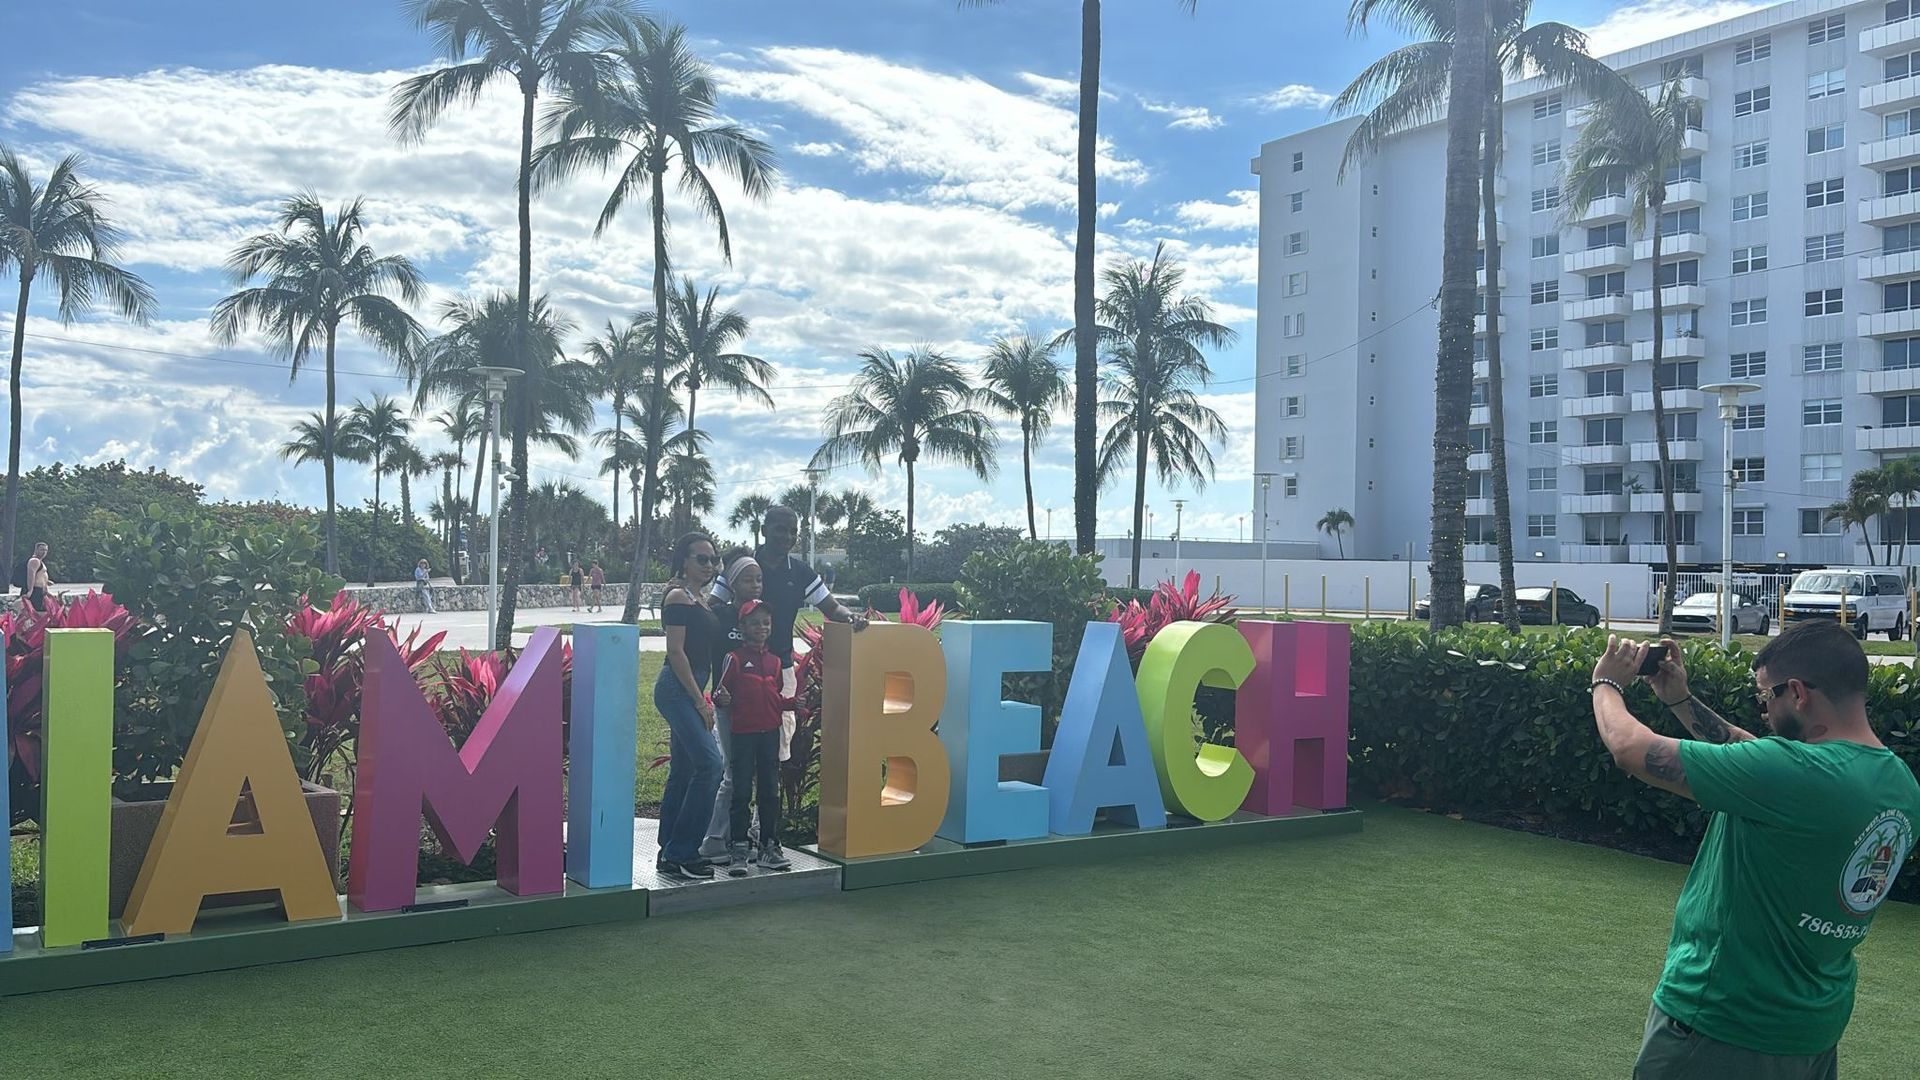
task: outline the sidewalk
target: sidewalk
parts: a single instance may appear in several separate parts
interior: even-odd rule
[[[418,626],[424,635],[445,631],[447,636],[441,647],[445,649],[485,649],[489,647],[486,637],[487,612],[483,611],[462,611],[433,614],[389,611],[388,619],[403,638]],[[516,610],[513,624],[518,627],[545,626],[589,622],[618,622],[621,612],[613,606],[602,612],[574,611],[568,606]],[[665,651],[664,637],[641,637],[640,651]],[[514,634],[513,640],[516,645],[525,644],[529,634]]]

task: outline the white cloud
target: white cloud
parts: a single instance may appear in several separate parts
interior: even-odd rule
[[[794,145],[788,148],[790,152],[804,156],[813,157],[827,157],[838,156],[846,153],[846,148],[837,142],[805,142]]]
[[[1157,102],[1141,97],[1140,106],[1149,113],[1173,117],[1167,125],[1168,129],[1183,130],[1212,130],[1225,126],[1226,120],[1203,107]]]
[[[1191,227],[1238,231],[1258,229],[1259,220],[1258,191],[1249,189],[1236,189],[1227,193],[1231,203],[1202,200],[1183,202],[1175,208],[1177,218]]]
[[[1318,110],[1327,108],[1334,99],[1334,95],[1305,84],[1294,83],[1256,96],[1252,99],[1254,104],[1267,111],[1276,111],[1299,108]]]
[[[1596,56],[1607,56],[1630,48],[1717,23],[1767,6],[1775,0],[1643,0],[1614,9],[1598,24],[1586,29],[1590,52]]]

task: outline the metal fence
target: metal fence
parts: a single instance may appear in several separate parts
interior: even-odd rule
[[[1780,622],[1779,611],[1781,600],[1797,573],[1759,572],[1736,571],[1731,575],[1734,592],[1748,595],[1752,600],[1770,611],[1775,622]],[[1721,576],[1718,571],[1682,572],[1677,575],[1676,603],[1697,592],[1716,592]],[[1658,619],[1660,600],[1664,596],[1668,576],[1665,571],[1651,570],[1646,618]]]

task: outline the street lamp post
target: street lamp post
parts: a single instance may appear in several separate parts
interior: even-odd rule
[[[1176,527],[1173,535],[1174,543],[1174,550],[1175,574],[1179,573],[1181,569],[1181,547],[1183,528],[1183,521],[1184,499],[1173,500],[1176,511]]]
[[[1733,501],[1736,484],[1733,467],[1732,431],[1738,408],[1738,399],[1742,394],[1762,390],[1760,385],[1748,382],[1728,382],[1710,384],[1700,387],[1701,391],[1718,395],[1719,411],[1723,424],[1724,499],[1722,521],[1722,573],[1717,600],[1717,606],[1721,643],[1724,649],[1731,645],[1733,611],[1732,598],[1731,554]]]
[[[489,533],[489,571],[487,635],[488,649],[496,648],[499,594],[499,486],[503,478],[500,450],[500,409],[509,380],[525,373],[519,368],[480,365],[470,369],[471,374],[482,381],[487,399],[487,421],[491,439],[493,476],[490,486]]]
[[[1261,491],[1259,536],[1261,569],[1261,606],[1263,613],[1269,610],[1267,593],[1268,565],[1268,514],[1271,481],[1274,474],[1270,472],[1257,473]]]
[[[815,555],[814,536],[817,526],[815,519],[817,508],[817,496],[819,480],[826,470],[815,467],[809,467],[803,470],[809,489],[809,509],[807,535],[806,558],[809,570],[817,571],[814,564]]]
[[[1047,525],[1046,539],[1050,544],[1052,540],[1051,517],[1054,509],[1048,506],[1045,510]]]

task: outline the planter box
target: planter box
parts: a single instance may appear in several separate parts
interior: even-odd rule
[[[114,796],[111,803],[109,918],[121,917],[163,814],[173,784],[169,781],[147,785],[142,792],[153,797],[128,802]],[[340,891],[339,869],[341,793],[302,781],[303,793],[336,893]],[[232,906],[275,902],[279,894],[274,891],[228,894],[207,897],[204,907]],[[250,797],[244,797],[236,804],[236,820],[252,821]]]

